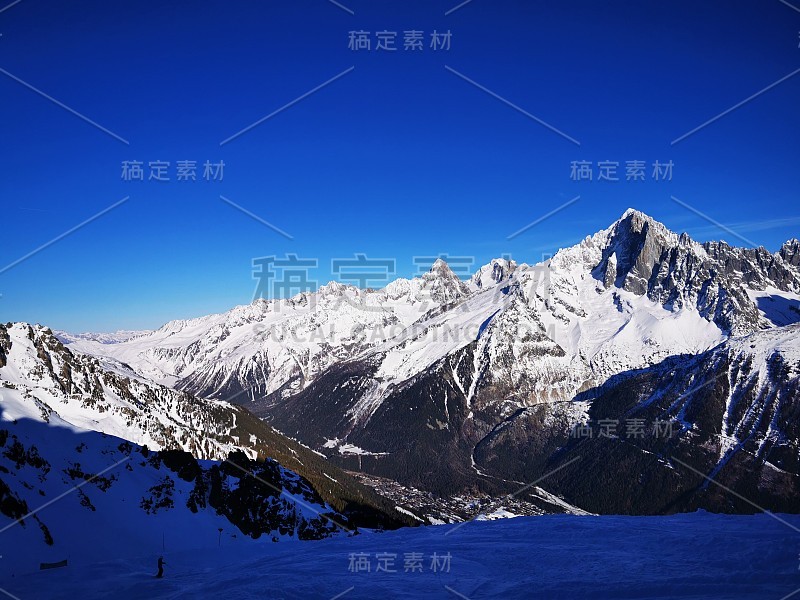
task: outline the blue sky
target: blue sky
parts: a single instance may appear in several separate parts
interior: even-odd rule
[[[777,1],[676,2],[524,2],[475,0],[446,16],[458,1],[344,0],[353,15],[325,0],[253,3],[235,2],[48,2],[24,0],[0,13],[0,94],[3,105],[0,191],[3,219],[2,268],[122,199],[129,200],[0,275],[0,317],[77,331],[156,327],[168,320],[217,312],[253,300],[252,258],[290,253],[319,260],[313,279],[329,281],[331,260],[360,254],[397,259],[397,276],[414,275],[413,256],[472,256],[476,266],[505,253],[527,263],[609,225],[630,205],[699,240],[720,239],[745,244],[670,199],[677,198],[771,250],[800,233],[797,174],[800,155],[800,74],[788,79],[674,145],[670,142],[800,68],[800,13]],[[169,182],[122,180],[121,164],[127,160],[152,161],[170,161]],[[224,140],[351,67],[351,71],[224,145]],[[396,53],[374,50],[376,31],[398,31]],[[593,162],[593,181],[575,181],[570,177],[571,161]],[[370,31],[372,51],[348,49],[349,31]],[[424,51],[402,50],[404,30],[424,31]],[[197,181],[176,181],[176,162],[197,160]],[[617,161],[619,181],[597,181],[597,161]],[[646,181],[625,181],[625,162],[647,161]],[[656,160],[674,163],[672,181],[653,181],[651,164]],[[202,180],[202,162],[225,162],[223,181]],[[220,194],[291,235],[291,241],[221,200]],[[508,236],[578,195],[581,199],[509,241]],[[431,50],[428,38],[433,30],[452,33],[450,50]],[[124,139],[128,145],[25,86],[30,85]],[[559,131],[553,131],[492,96],[487,89]]]

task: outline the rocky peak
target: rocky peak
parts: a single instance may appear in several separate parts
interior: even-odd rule
[[[428,272],[422,275],[423,287],[433,300],[441,304],[447,304],[461,299],[469,295],[470,291],[467,285],[459,279],[457,275],[453,272],[445,261],[441,259],[437,259],[433,264]]]
[[[607,243],[602,251],[602,259],[593,272],[594,276],[606,285],[612,284],[640,295],[647,292],[647,285],[654,268],[666,249],[678,244],[678,237],[663,225],[644,213],[629,208],[612,226],[608,231]]]
[[[472,276],[471,281],[477,288],[481,289],[506,280],[514,273],[518,266],[516,262],[512,260],[503,258],[492,259],[488,264],[484,265]]]
[[[724,331],[740,334],[757,329],[759,317],[758,309],[742,287],[743,283],[752,289],[763,290],[768,284],[784,289],[792,289],[793,278],[786,268],[780,269],[776,259],[763,249],[733,248],[724,242],[713,242],[700,245],[685,234],[678,236],[662,224],[641,212],[630,209],[597,239],[602,255],[591,273],[607,289],[614,287],[639,295],[645,295],[651,300],[671,309],[693,304],[703,317],[713,322]]]
[[[352,288],[352,286],[335,281],[330,281],[330,282],[317,288],[320,296],[330,296],[339,297],[343,295],[347,290]]]
[[[450,278],[456,276],[450,268],[446,261],[438,257],[432,265],[429,271],[430,274],[434,274],[441,277],[446,277]]]
[[[778,253],[785,262],[795,267],[800,266],[800,241],[796,237],[784,243]]]
[[[656,221],[653,218],[646,214],[638,210],[629,207],[623,214],[617,222],[618,223],[625,222],[629,222],[635,226],[639,230],[641,230],[645,223],[652,223]]]

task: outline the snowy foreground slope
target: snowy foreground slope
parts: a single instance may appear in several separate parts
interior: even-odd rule
[[[498,521],[410,529],[319,541],[312,544],[252,544],[245,547],[224,542],[222,547],[176,553],[167,546],[165,579],[154,579],[156,552],[135,556],[123,552],[93,563],[0,579],[0,587],[18,598],[88,599],[101,598],[133,599],[184,598],[355,599],[486,598],[606,599],[629,598],[680,599],[753,599],[780,600],[800,588],[797,553],[800,546],[800,517],[779,515],[729,516],[698,513],[663,517],[587,517],[565,516],[527,517]],[[396,573],[378,571],[379,564]],[[431,567],[437,554],[435,572]]]
[[[0,325],[0,545],[0,576],[37,569],[41,563],[94,560],[127,552],[142,552],[163,546],[189,548],[216,544],[224,533],[227,540],[251,541],[262,537],[273,541],[310,540],[353,532],[358,527],[379,528],[415,524],[411,518],[396,511],[394,505],[360,484],[319,455],[280,434],[241,408],[216,401],[206,401],[123,373],[105,370],[95,358],[74,355],[44,327],[19,324]]]

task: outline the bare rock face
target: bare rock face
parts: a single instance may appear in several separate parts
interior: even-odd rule
[[[678,236],[650,217],[634,210],[629,210],[610,229],[600,263],[593,268],[593,276],[607,288],[614,286],[638,295],[644,295],[668,308],[695,307],[703,316],[731,334],[742,334],[759,329],[759,310],[744,290],[743,285],[755,290],[763,290],[770,286],[782,291],[795,292],[800,291],[800,277],[793,267],[800,262],[797,240],[787,242],[778,253],[772,254],[763,248],[734,248],[724,242],[695,243],[685,232]]]
[[[786,242],[779,251],[779,254],[784,261],[785,262],[793,267],[797,267],[800,266],[800,241],[794,238]]]
[[[615,225],[607,247],[604,251],[604,263],[607,268],[610,255],[615,257],[614,285],[638,295],[645,295],[648,291],[648,284],[654,268],[662,257],[669,245],[669,232],[643,213],[628,210]],[[607,277],[611,274],[606,267],[604,273]]]

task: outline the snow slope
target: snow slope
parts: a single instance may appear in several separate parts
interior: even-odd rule
[[[67,560],[78,565],[118,556],[160,551],[163,547],[186,549],[215,547],[223,536],[227,546],[252,544],[261,537],[272,542],[315,540],[329,536],[350,534],[355,529],[350,520],[323,501],[307,481],[273,461],[241,467],[205,460],[198,464],[188,457],[148,452],[117,438],[90,432],[77,434],[55,421],[50,428],[27,419],[13,423],[0,422],[3,444],[0,448],[0,495],[3,505],[0,517],[0,536],[5,550],[0,565],[0,579],[38,569],[40,563]]]
[[[183,548],[207,545],[218,538],[220,528],[237,538],[266,536],[273,540],[316,539],[360,527],[391,527],[412,523],[391,504],[309,450],[281,435],[241,407],[195,397],[134,376],[104,370],[99,359],[71,353],[46,327],[17,323],[0,326],[0,533],[11,548],[0,562],[0,574],[70,558],[89,560],[119,553],[119,545],[141,550],[157,547],[166,538]]]
[[[19,574],[0,580],[0,586],[18,598],[89,599],[113,596],[119,600],[139,598],[203,598],[358,599],[481,598],[616,599],[620,598],[687,599],[781,599],[800,588],[797,557],[800,520],[797,516],[728,516],[698,513],[665,517],[596,517],[546,516],[471,523],[454,531],[452,526],[429,527],[295,545],[263,544],[237,546],[224,539],[223,546],[194,552],[176,551],[167,544],[165,579],[153,579],[159,549],[142,555],[121,551],[100,561],[58,570]],[[380,553],[396,556],[392,573],[376,570]],[[404,572],[406,553],[420,554],[419,570]],[[362,553],[371,571],[352,572],[349,566]],[[433,553],[441,558],[450,555],[449,566],[432,571]]]

